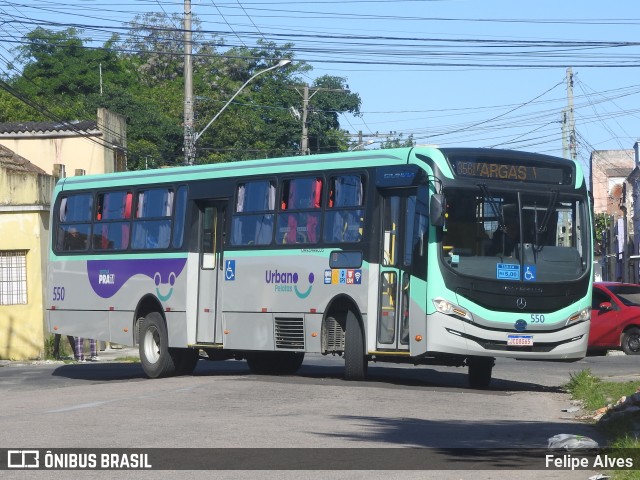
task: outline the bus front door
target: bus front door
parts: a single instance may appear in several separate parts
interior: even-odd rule
[[[404,260],[405,240],[405,232],[408,224],[407,220],[409,199],[414,197],[402,191],[396,191],[386,194],[383,198],[383,223],[381,245],[378,303],[377,337],[376,346],[378,351],[409,351],[409,296],[410,276],[409,267]]]
[[[200,205],[200,264],[198,294],[198,306],[196,340],[200,344],[222,344],[221,317],[221,282],[225,273],[222,261],[223,253],[224,225],[226,202],[216,202]]]

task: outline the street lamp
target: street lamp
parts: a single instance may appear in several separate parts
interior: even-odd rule
[[[349,152],[359,150],[363,150],[365,146],[366,146],[370,145],[374,143],[374,140],[368,140],[368,141],[360,143],[354,146],[348,148],[348,150]]]
[[[254,79],[258,76],[275,69],[280,68],[292,62],[288,59],[284,59],[277,62],[279,63],[256,73],[247,80],[236,92],[219,111],[199,133],[193,135],[190,140],[191,148],[185,150],[190,153],[188,162],[189,166],[193,164],[195,157],[195,143],[209,127],[222,113],[242,90]]]

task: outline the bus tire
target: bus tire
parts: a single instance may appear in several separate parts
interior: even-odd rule
[[[345,380],[354,381],[364,380],[367,376],[368,362],[365,354],[364,339],[364,335],[362,327],[355,313],[348,311],[346,318],[345,347],[344,357],[345,361]]]
[[[247,363],[252,373],[260,375],[292,375],[296,373],[302,364],[304,359],[304,352],[255,352],[246,355]]]
[[[175,375],[191,375],[195,369],[196,366],[199,359],[199,349],[187,348],[169,348],[169,352],[176,368]]]
[[[146,375],[151,378],[160,378],[174,375],[176,371],[176,366],[168,348],[168,335],[165,323],[161,314],[157,312],[151,312],[145,316],[140,325],[139,353],[142,366]]]
[[[640,329],[636,327],[633,327],[624,332],[622,336],[621,346],[625,354],[630,355],[636,355],[640,354]]]
[[[492,357],[467,357],[468,373],[468,382],[470,387],[476,389],[484,389],[488,387],[491,381],[492,375],[492,370],[496,360]]]

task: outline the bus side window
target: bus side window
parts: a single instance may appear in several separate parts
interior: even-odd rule
[[[281,194],[276,242],[280,244],[301,244],[318,243],[318,231],[320,220],[320,214],[319,210],[321,206],[323,179],[318,177],[310,177],[306,178],[298,178],[284,181]]]
[[[93,205],[93,195],[88,193],[76,194],[65,197],[60,201],[58,214],[54,217],[57,221],[56,236],[56,241],[55,245],[57,251],[86,251],[88,248],[91,228],[91,224]]]
[[[324,229],[323,236],[325,242],[336,243],[357,242],[361,241],[364,225],[363,195],[364,191],[363,178],[359,175],[345,175],[331,178],[329,187],[330,191],[328,208],[325,213]]]
[[[276,195],[274,181],[254,181],[239,184],[236,193],[236,204],[232,218],[231,233],[231,244],[236,246],[249,245],[265,245],[271,243],[273,231],[273,225]]]
[[[174,191],[167,188],[158,188],[138,192],[137,197],[137,206],[133,225],[132,248],[137,249],[164,249],[170,246],[172,216],[174,197]]]
[[[130,220],[132,192],[122,191],[113,191],[97,194],[96,212],[92,242],[94,250],[125,250],[129,247]]]

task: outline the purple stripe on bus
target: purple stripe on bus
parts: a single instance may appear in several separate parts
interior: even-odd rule
[[[154,280],[156,291],[165,300],[171,295],[166,292],[171,292],[177,278],[181,273],[186,263],[186,258],[177,259],[149,259],[87,260],[87,270],[90,283],[94,291],[102,298],[109,298],[116,294],[125,284],[129,279],[136,275],[144,275]],[[160,294],[161,289],[166,295]]]

